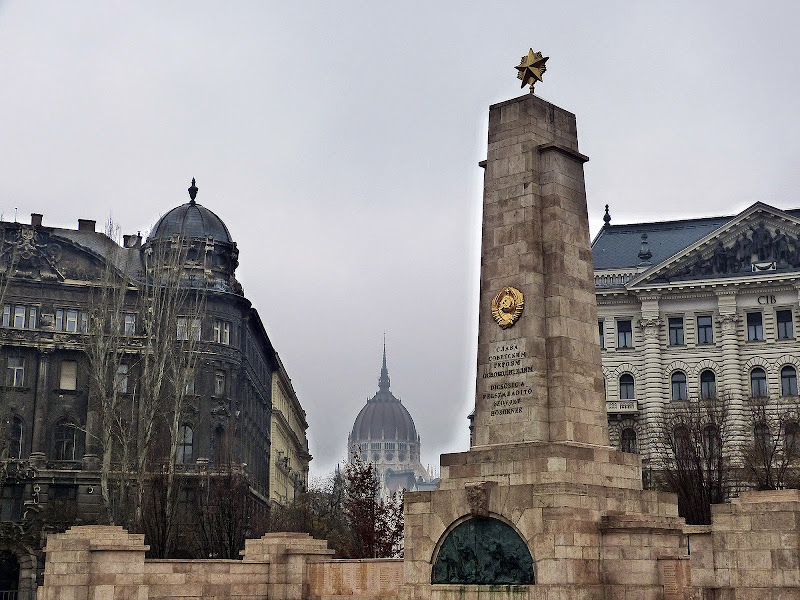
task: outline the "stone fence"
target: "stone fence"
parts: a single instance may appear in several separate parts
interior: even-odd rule
[[[403,574],[402,559],[333,560],[325,542],[300,533],[272,533],[255,540],[247,540],[242,560],[165,560],[145,559],[146,546],[142,535],[129,534],[119,526],[75,526],[65,533],[49,536],[47,541],[44,585],[39,588],[37,600],[193,600],[261,600],[268,598],[287,600],[331,600],[345,596],[351,600],[370,599],[391,600],[397,597]]]

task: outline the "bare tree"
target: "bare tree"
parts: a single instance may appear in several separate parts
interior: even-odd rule
[[[139,313],[142,318],[145,337],[144,346],[138,356],[139,381],[135,392],[138,409],[138,442],[136,452],[136,475],[139,482],[145,481],[152,457],[151,446],[160,426],[169,440],[167,454],[156,459],[166,462],[166,492],[171,500],[177,492],[175,462],[181,424],[184,415],[187,383],[193,371],[202,333],[202,318],[205,308],[205,282],[201,280],[196,286],[185,269],[189,243],[179,235],[149,247],[145,252],[145,279],[139,291]],[[134,521],[141,527],[144,488],[138,485]],[[171,521],[173,517],[172,500],[165,505],[165,519]]]
[[[743,464],[745,473],[757,490],[769,490],[800,487],[800,405],[796,396],[777,399],[771,399],[767,396],[748,398],[750,439],[743,447]]]
[[[657,487],[677,494],[679,513],[690,524],[707,524],[711,522],[711,504],[723,502],[727,498],[731,481],[731,456],[734,451],[732,426],[728,411],[728,403],[724,397],[709,398],[673,403],[664,407],[655,441],[656,445],[653,478]]]
[[[91,295],[89,330],[85,347],[92,395],[99,406],[99,428],[89,428],[88,434],[98,436],[101,453],[101,494],[108,518],[112,524],[128,517],[128,491],[130,479],[130,466],[135,444],[135,415],[131,413],[132,407],[125,397],[127,390],[120,377],[127,377],[126,357],[131,363],[137,349],[133,337],[135,333],[135,306],[131,307],[127,297],[137,291],[127,277],[129,264],[117,242],[119,238],[119,229],[110,219],[106,226],[106,235],[114,243],[107,254],[99,283]],[[111,484],[112,476],[115,480],[116,493],[112,495]]]
[[[335,471],[324,477],[313,480],[307,491],[298,494],[292,503],[286,506],[272,506],[269,517],[269,531],[295,531],[308,533],[316,538],[327,540],[329,548],[335,551],[337,558],[347,556],[353,546],[352,532],[345,514],[345,479],[338,467]]]

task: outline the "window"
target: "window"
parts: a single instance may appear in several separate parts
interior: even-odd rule
[[[757,423],[754,428],[754,442],[756,451],[766,455],[770,451],[771,443],[771,433],[768,426],[764,423]]]
[[[78,331],[78,310],[67,310],[66,312],[65,331],[75,333]]]
[[[64,309],[58,308],[55,315],[54,329],[58,331],[65,331],[71,333],[88,333],[88,313],[72,309]]]
[[[604,330],[604,322],[601,320],[599,320],[598,323],[599,341],[601,349],[605,349]]]
[[[228,345],[230,342],[230,323],[222,320],[215,320],[213,324],[213,341],[217,343]]]
[[[77,428],[69,419],[61,419],[56,423],[55,438],[55,460],[75,460],[76,446],[76,438]]]
[[[132,336],[136,334],[136,319],[135,314],[127,313],[124,316],[124,335],[128,336]]]
[[[223,397],[225,394],[225,388],[226,380],[225,372],[220,370],[215,371],[215,376],[214,395],[218,397]]]
[[[787,421],[784,425],[784,451],[786,455],[793,455],[797,447],[799,427],[797,422],[791,421]]]
[[[15,485],[7,484],[0,487],[0,521],[19,521],[22,515],[23,499],[23,494],[24,486],[20,485]]]
[[[14,307],[14,314],[13,327],[18,328],[25,328],[26,307],[23,305],[18,305]]]
[[[684,345],[684,324],[683,317],[668,317],[669,341],[669,345]]]
[[[617,321],[617,348],[632,348],[632,325],[630,320],[624,320],[622,321]]]
[[[621,435],[621,451],[627,453],[637,453],[637,438],[636,431],[632,428],[629,427],[622,430]]]
[[[747,341],[764,341],[762,317],[762,313],[758,312],[753,313],[747,313],[746,319],[747,321]]]
[[[796,369],[791,366],[786,366],[781,369],[781,396],[798,396],[797,376]]]
[[[200,318],[177,317],[177,339],[181,341],[200,341],[201,325]]]
[[[677,427],[673,431],[673,451],[677,460],[686,460],[690,458],[691,454],[691,440],[688,429],[682,425]]]
[[[793,316],[791,310],[776,310],[777,334],[778,339],[794,339]]]
[[[678,371],[672,374],[671,379],[672,401],[686,401],[688,398],[688,393],[686,375],[682,372]]]
[[[22,456],[23,430],[23,424],[20,417],[14,416],[9,423],[8,439],[9,443],[8,454],[8,458],[16,459],[20,459]]]
[[[716,398],[716,381],[714,372],[710,370],[705,370],[701,373],[700,380],[700,395],[702,399],[711,399]]]
[[[635,399],[634,380],[633,375],[627,374],[623,374],[619,380],[619,395],[620,399]]]
[[[193,450],[193,429],[188,425],[182,425],[178,434],[178,443],[176,457],[176,461],[180,464],[188,464],[192,462]]]
[[[65,360],[61,362],[59,389],[64,390],[77,390],[77,361]]]
[[[751,396],[756,397],[763,397],[767,395],[767,384],[765,371],[761,368],[754,368],[751,372],[750,376],[751,388]]]
[[[395,442],[385,442],[384,445],[384,449],[389,450],[394,450],[395,448]]]
[[[115,381],[117,392],[123,394],[128,393],[128,374],[129,368],[127,364],[121,364],[117,366]]]
[[[705,459],[709,462],[716,461],[721,457],[721,438],[719,428],[715,425],[708,425],[702,429],[702,440]]]
[[[7,361],[7,370],[6,385],[10,387],[22,387],[24,384],[24,358],[20,357],[9,357]]]
[[[27,327],[33,329],[37,328],[37,308],[23,305],[4,305],[2,315],[2,326],[6,327],[23,328]]]
[[[713,325],[711,316],[697,316],[697,344],[713,344]]]
[[[373,450],[380,450],[381,448],[381,443],[379,442],[372,442],[370,445],[370,449]]]

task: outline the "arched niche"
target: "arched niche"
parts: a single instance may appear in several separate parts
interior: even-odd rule
[[[469,584],[490,585],[495,584],[526,585],[535,584],[535,578],[532,557],[525,542],[513,528],[499,519],[487,517],[469,519],[454,527],[446,536],[439,548],[432,571],[431,582],[435,584]]]

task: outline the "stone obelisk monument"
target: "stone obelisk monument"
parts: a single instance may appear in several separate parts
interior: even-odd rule
[[[472,449],[441,457],[441,481],[438,491],[407,493],[404,598],[450,598],[454,592],[476,598],[494,594],[503,585],[521,586],[529,598],[607,598],[609,589],[637,590],[637,599],[662,598],[665,567],[680,575],[682,531],[674,495],[642,491],[640,458],[609,448],[607,429],[583,168],[588,158],[579,152],[575,115],[532,94],[490,106],[487,160],[480,165],[485,167],[477,380]],[[518,67],[523,84],[540,82],[546,58],[531,50]],[[649,549],[639,552],[619,548],[634,543]],[[624,554],[631,558],[623,565],[616,560]]]

